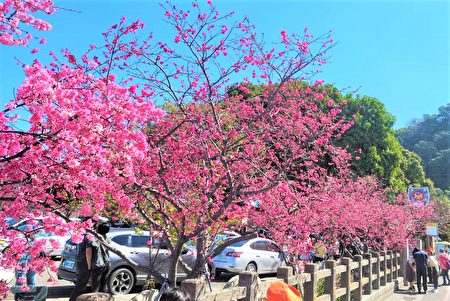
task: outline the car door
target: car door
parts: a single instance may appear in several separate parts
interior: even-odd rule
[[[257,265],[258,274],[259,273],[266,273],[270,271],[270,259],[269,255],[267,251],[267,242],[263,240],[257,240],[250,244],[251,254],[252,255],[248,257],[250,263],[250,261],[255,261]]]
[[[149,239],[149,235],[130,234],[129,237],[129,242],[128,249],[130,256],[130,258],[141,266],[148,266],[149,264],[149,251],[150,251],[149,247],[147,243]]]
[[[131,250],[139,256],[139,264],[147,267],[150,266],[156,270],[163,274],[167,273],[169,266],[169,259],[168,261],[169,254],[168,250],[159,244],[155,244],[152,240],[152,246],[150,249],[149,237],[148,235],[144,235],[133,234],[131,237]],[[149,256],[151,252],[151,257]]]
[[[268,272],[277,272],[278,267],[280,267],[284,262],[284,257],[282,252],[280,248],[273,242],[267,242],[267,251],[269,259],[269,263],[270,271]]]

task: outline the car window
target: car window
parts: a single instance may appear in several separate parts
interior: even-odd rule
[[[250,246],[250,248],[255,249],[253,250],[257,250],[266,251],[267,249],[267,245],[265,241],[257,241],[253,242]]]
[[[152,242],[152,246],[153,248],[164,249],[168,249],[169,243],[166,239],[156,238],[158,237],[153,237]]]
[[[112,238],[112,241],[120,245],[124,246],[128,246],[128,237],[129,235],[127,234],[125,235],[119,235]]]
[[[241,247],[246,243],[249,241],[238,241],[240,242],[236,242],[231,245],[233,247]]]
[[[267,249],[268,251],[273,252],[280,252],[280,251],[279,247],[275,244],[271,242],[271,243],[268,244]]]
[[[131,246],[135,248],[149,247],[148,246],[148,244],[149,236],[140,236],[134,235],[132,236],[131,237]]]

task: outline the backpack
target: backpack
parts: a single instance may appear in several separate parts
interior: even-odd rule
[[[450,270],[450,259],[447,259],[445,263],[445,268],[446,270]]]

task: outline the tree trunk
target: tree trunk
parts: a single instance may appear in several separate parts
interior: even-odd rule
[[[198,278],[203,275],[204,275],[206,271],[205,268],[205,264],[207,259],[205,256],[206,240],[204,235],[199,235],[198,240],[197,238],[196,248],[197,254],[195,264],[191,272],[188,276],[188,278]]]
[[[172,253],[170,256],[169,270],[168,275],[168,279],[170,286],[175,286],[176,284],[176,278],[178,263],[178,261],[181,255],[185,241],[183,239],[179,238],[177,241],[176,245],[175,245]]]

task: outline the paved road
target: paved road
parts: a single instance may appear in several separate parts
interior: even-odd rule
[[[450,286],[442,286],[440,281],[437,293],[431,293],[433,286],[432,284],[428,284],[427,294],[424,295],[422,294],[413,293],[407,290],[407,287],[401,285],[398,291],[389,299],[384,301],[450,301]]]
[[[41,275],[37,275],[37,285],[44,285],[48,286],[48,301],[67,301],[74,287],[73,283],[66,281],[57,279],[56,273],[49,271],[48,273]],[[225,274],[211,284],[213,284],[213,290],[217,290],[221,289],[226,282],[233,276]],[[141,291],[141,287],[136,287],[131,293],[128,298],[123,298],[128,300],[130,299]],[[56,282],[54,285],[48,283],[49,276],[56,280]],[[6,300],[14,300],[14,295],[10,294]]]
[[[442,286],[440,283],[437,293],[430,293],[432,289],[432,285],[428,283],[428,293],[425,295],[421,295],[408,291],[406,287],[401,284],[399,290],[390,298],[383,301],[450,301],[450,286]],[[74,286],[73,283],[62,280],[57,280],[57,284],[53,286],[49,286],[47,301],[67,301]],[[231,275],[224,274],[213,284],[213,290],[219,289],[230,279]],[[49,276],[48,274],[43,276],[38,276],[37,281],[39,285],[48,285],[47,280]],[[129,300],[141,290],[137,288],[129,295],[125,299]],[[12,294],[5,300],[14,300],[14,296]],[[57,276],[53,273],[50,273],[51,276]]]

